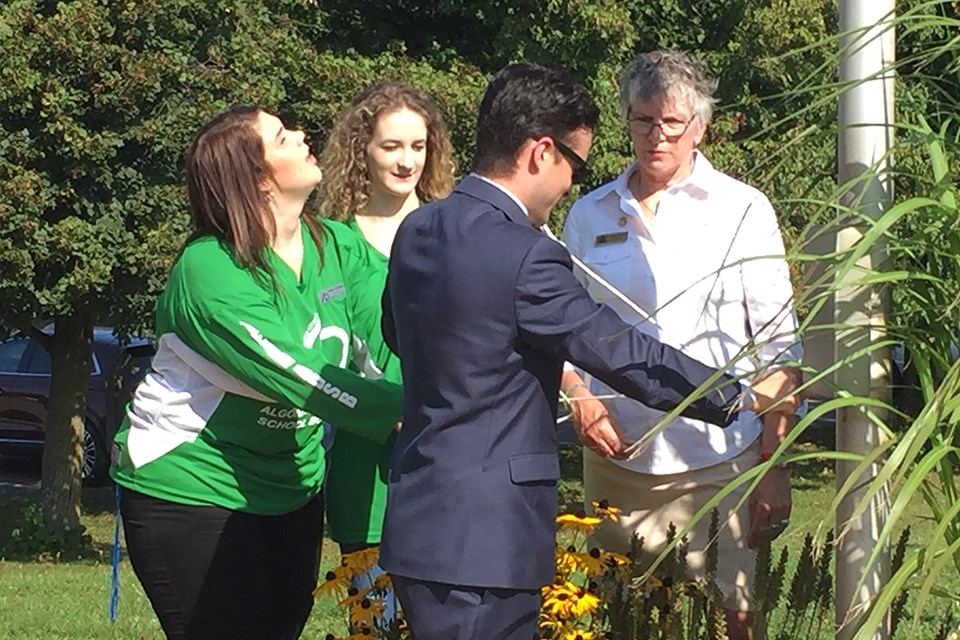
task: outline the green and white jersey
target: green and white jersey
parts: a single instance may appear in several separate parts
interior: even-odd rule
[[[232,245],[207,235],[190,243],[181,255],[156,306],[158,349],[150,372],[138,388],[115,440],[117,447],[112,475],[119,485],[156,497],[183,504],[214,505],[267,516],[295,511],[321,490],[324,478],[327,422],[379,443],[386,442],[402,412],[402,387],[385,380],[366,379],[348,369],[355,337],[368,344],[370,360],[382,369],[394,357],[379,337],[380,276],[370,277],[385,267],[364,241],[343,224],[324,221],[324,264],[306,228],[302,225],[304,255],[300,278],[268,248],[267,253],[274,280],[267,273],[258,278],[234,259]]]

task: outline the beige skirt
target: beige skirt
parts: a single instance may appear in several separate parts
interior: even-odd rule
[[[622,510],[618,523],[606,521],[594,533],[593,542],[605,550],[626,553],[629,549],[633,533],[644,539],[643,554],[652,560],[665,546],[668,527],[671,522],[679,532],[717,492],[747,470],[757,465],[760,459],[760,444],[758,440],[736,457],[713,466],[684,473],[661,475],[638,473],[619,466],[584,448],[584,480],[585,500],[588,512],[592,501],[605,500]],[[749,526],[749,507],[745,495],[750,482],[745,482],[721,500],[717,507],[719,514],[717,585],[724,595],[724,607],[745,612],[750,610],[751,596],[750,584],[754,577],[755,553],[746,545]],[[687,559],[691,579],[704,577],[706,555],[704,551],[708,541],[711,517],[707,512],[686,535],[689,544]],[[742,500],[738,510],[735,505]]]

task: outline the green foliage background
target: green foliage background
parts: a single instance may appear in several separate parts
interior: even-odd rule
[[[604,111],[591,159],[597,185],[617,175],[631,160],[631,151],[617,112],[616,76],[636,52],[665,47],[686,48],[705,59],[720,80],[718,112],[704,147],[719,168],[763,188],[778,205],[789,237],[796,238],[815,213],[811,200],[827,201],[834,188],[836,99],[836,0],[658,0],[440,1],[431,3],[397,0],[368,3],[345,0],[214,1],[156,0],[134,3],[75,0],[60,2],[15,0],[4,5],[0,19],[0,209],[0,327],[13,328],[40,316],[57,316],[88,307],[96,319],[111,319],[127,328],[148,329],[150,309],[187,227],[180,161],[193,133],[205,119],[234,102],[258,103],[307,130],[314,145],[320,147],[338,111],[365,85],[380,78],[403,79],[434,94],[451,126],[460,173],[469,168],[476,105],[489,75],[507,62],[523,59],[571,67],[588,82]],[[956,2],[900,2],[906,13],[923,6],[927,21],[904,26],[901,33],[900,121],[910,125],[922,114],[936,131],[951,115],[941,107],[958,101],[956,70],[949,55],[930,55],[954,36],[946,24],[934,24],[929,15],[956,16]],[[898,150],[900,194],[914,193],[922,168],[907,144]],[[906,132],[909,141],[922,146],[922,138]]]

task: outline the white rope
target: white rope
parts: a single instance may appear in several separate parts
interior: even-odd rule
[[[644,321],[656,324],[645,311],[618,289],[611,284],[571,252],[570,256],[573,262],[575,275],[582,274],[584,278],[577,278],[580,280],[587,279],[598,285],[615,297],[617,302],[627,307],[629,311],[637,315]],[[545,224],[541,229],[547,237],[557,242],[566,248],[565,244],[554,235]],[[624,315],[618,304],[606,303],[623,319]]]

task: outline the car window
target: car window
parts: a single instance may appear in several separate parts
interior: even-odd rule
[[[52,372],[51,358],[48,352],[43,348],[39,346],[32,351],[32,356],[27,364],[26,371],[33,374],[44,374],[48,375]]]
[[[31,374],[42,375],[50,375],[52,371],[52,366],[51,357],[48,351],[39,345],[33,350],[30,359],[26,367],[26,372]],[[91,372],[93,375],[99,373],[99,367],[95,353],[92,353]]]
[[[0,343],[0,373],[16,373],[23,355],[31,341],[25,338],[15,338]]]

